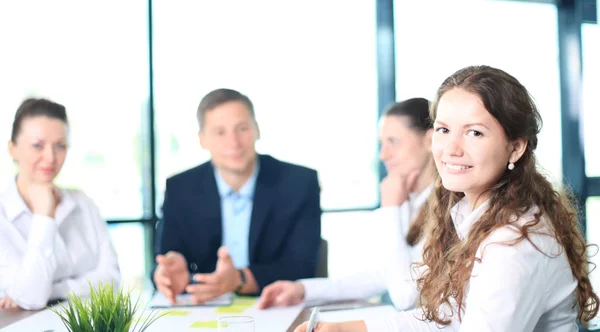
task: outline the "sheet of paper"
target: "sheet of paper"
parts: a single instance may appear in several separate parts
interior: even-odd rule
[[[318,318],[319,321],[326,322],[339,322],[353,320],[378,319],[385,319],[397,312],[392,305],[387,305],[385,306],[381,306],[357,309],[343,310],[330,311],[320,312]]]
[[[202,306],[226,306],[231,305],[233,297],[233,293],[228,293],[216,298],[212,300],[199,305],[193,303],[192,299],[190,294],[183,294],[177,295],[176,300],[177,304],[171,304],[163,294],[157,291],[152,298],[149,304],[149,308],[164,308],[179,307]]]
[[[242,315],[250,316],[254,318],[255,326],[255,331],[260,332],[279,332],[286,331],[304,308],[303,304],[294,306],[282,308],[272,308],[265,310],[259,310],[254,307],[243,313]]]

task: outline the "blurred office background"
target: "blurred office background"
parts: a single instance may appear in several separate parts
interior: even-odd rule
[[[145,285],[152,259],[153,229],[160,212],[166,177],[206,161],[209,157],[198,145],[195,111],[201,97],[213,88],[226,87],[240,90],[254,101],[262,134],[258,146],[259,152],[318,169],[322,187],[323,237],[329,241],[329,274],[336,277],[376,262],[378,229],[368,213],[379,205],[378,183],[385,174],[378,160],[377,124],[380,113],[391,101],[420,96],[431,99],[442,80],[456,70],[471,64],[486,64],[504,69],[523,82],[537,102],[545,122],[537,152],[540,166],[555,183],[568,183],[579,197],[584,218],[582,225],[590,242],[600,243],[600,99],[600,30],[597,0],[530,1],[474,0],[288,0],[221,1],[213,0],[44,1],[27,0],[0,2],[0,141],[8,143],[14,111],[27,96],[46,97],[66,105],[70,119],[70,150],[58,183],[84,190],[97,203],[108,222],[126,285]],[[4,149],[0,154],[0,189],[14,178],[15,166]],[[596,287],[600,287],[600,271],[593,274]]]

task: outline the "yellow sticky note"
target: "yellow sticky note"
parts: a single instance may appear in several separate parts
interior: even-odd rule
[[[165,316],[177,316],[177,317],[181,316],[185,316],[191,313],[190,311],[184,311],[172,310],[174,311],[169,311],[165,313]]]
[[[216,320],[212,320],[210,321],[202,321],[191,323],[193,324],[189,327],[192,328],[218,328],[218,323]]]
[[[239,300],[240,301],[256,301],[257,299],[257,297],[249,296],[236,296],[233,298],[234,302]]]
[[[226,307],[218,307],[215,311],[215,313],[241,313],[247,309],[247,307],[239,306],[230,306]]]
[[[253,306],[256,302],[257,301],[257,297],[243,296],[236,296],[238,297],[234,297],[232,306],[236,306],[245,307],[249,307]]]
[[[250,307],[254,305],[256,301],[255,300],[249,301],[236,301],[238,300],[234,301],[232,305],[235,306],[246,307]]]

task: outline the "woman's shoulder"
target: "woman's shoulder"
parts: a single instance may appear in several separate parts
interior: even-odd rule
[[[556,255],[560,253],[555,235],[548,217],[544,215],[539,215],[540,210],[536,205],[521,213],[515,214],[508,223],[492,231],[489,236],[482,241],[482,247],[492,244],[497,244],[504,245],[507,251],[517,251],[524,254]]]

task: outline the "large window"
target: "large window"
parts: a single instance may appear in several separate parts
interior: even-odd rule
[[[199,147],[195,111],[202,96],[216,88],[229,87],[247,94],[255,104],[261,135],[257,150],[283,160],[318,169],[322,188],[322,207],[327,210],[370,208],[378,204],[377,116],[376,1],[315,0],[277,1],[180,1],[152,0],[152,27],[148,19],[148,0],[89,2],[24,0],[17,2],[0,2],[0,142],[9,140],[13,113],[25,97],[46,97],[66,105],[70,121],[70,148],[66,164],[57,182],[64,186],[83,189],[95,202],[108,220],[153,220],[151,176],[156,180],[157,203],[160,207],[166,178],[208,160],[209,155]],[[486,64],[504,69],[522,81],[534,97],[545,120],[537,153],[539,163],[556,184],[562,180],[559,74],[557,40],[557,10],[554,4],[501,1],[395,0],[394,5],[397,101],[420,96],[432,99],[441,81],[459,68],[475,64]],[[365,210],[323,214],[323,237],[330,241],[330,273],[335,277],[346,273],[355,266],[372,266],[374,253],[363,248],[377,248],[382,230]],[[600,88],[599,25],[587,24],[583,26],[583,123],[588,176],[600,176],[600,159],[593,146],[600,138],[595,126],[599,105],[595,94]],[[137,222],[110,226],[126,284],[139,284],[144,276],[144,254],[152,250],[145,246],[148,224]],[[593,226],[600,216],[598,198],[588,198],[588,240],[600,244],[600,233]],[[0,191],[14,178],[16,167],[6,152],[0,154]],[[149,30],[153,31],[154,106],[149,104]],[[150,130],[155,130],[156,173],[150,174]],[[155,128],[148,127],[151,105],[154,109]],[[342,221],[346,232],[338,232]]]
[[[370,208],[377,204],[378,176],[376,129],[377,115],[377,91],[375,37],[375,3],[371,1],[311,1],[241,1],[234,4],[212,1],[153,1],[154,84],[157,138],[157,167],[158,205],[162,204],[165,178],[209,159],[208,154],[200,149],[197,136],[196,108],[203,95],[216,88],[227,87],[241,91],[253,100],[261,132],[257,150],[280,159],[318,169],[322,190],[321,202],[324,209]]]
[[[417,1],[395,1],[396,68],[397,96],[399,100],[416,97],[434,98],[436,90],[445,78],[457,70],[466,66],[484,64],[503,69],[521,81],[529,90],[536,102],[544,122],[537,151],[538,162],[547,172],[555,183],[560,183],[562,176],[561,153],[560,98],[557,35],[557,7],[552,4],[526,3],[506,1],[467,1],[421,0]]]
[[[373,219],[373,212],[369,211],[348,211],[350,212],[327,213],[323,214],[322,221],[322,238],[328,241],[328,267],[329,277],[336,278],[356,273],[357,269],[366,270],[376,270],[385,265],[386,254],[389,249],[384,246],[390,243],[385,241],[382,235],[383,227],[380,225],[382,221]]]
[[[149,88],[148,77],[148,27],[147,0],[137,0],[124,2],[22,1],[0,3],[0,45],[1,49],[0,74],[0,138],[2,145],[0,159],[0,191],[14,178],[16,169],[5,148],[10,136],[11,126],[15,111],[22,100],[28,97],[45,97],[65,105],[70,123],[69,151],[65,165],[57,180],[60,185],[83,190],[99,207],[103,216],[108,219],[142,219],[143,215],[142,173],[149,163],[147,158],[147,142],[143,142],[143,124],[147,121]],[[145,272],[134,263],[123,261],[125,236],[112,238],[119,252],[125,279],[135,279]],[[136,241],[140,251],[144,252],[143,241]],[[143,262],[143,255],[135,260]]]
[[[70,148],[65,165],[58,181],[62,185],[83,189],[96,202],[107,219],[140,219],[142,215],[142,165],[148,162],[142,159],[141,124],[147,113],[148,87],[147,6],[144,0],[122,3],[91,3],[24,1],[0,5],[0,42],[2,46],[2,60],[0,64],[1,117],[0,138],[4,142],[8,141],[15,110],[25,97],[45,97],[65,105],[70,122]],[[0,154],[1,180],[3,187],[14,175],[14,168],[8,154]]]
[[[144,224],[137,222],[119,223],[109,225],[109,234],[118,257],[118,261],[122,279],[122,284],[127,287],[141,287],[148,286],[148,276],[146,273],[147,268],[145,265],[146,250],[150,250],[145,246],[145,233]]]

